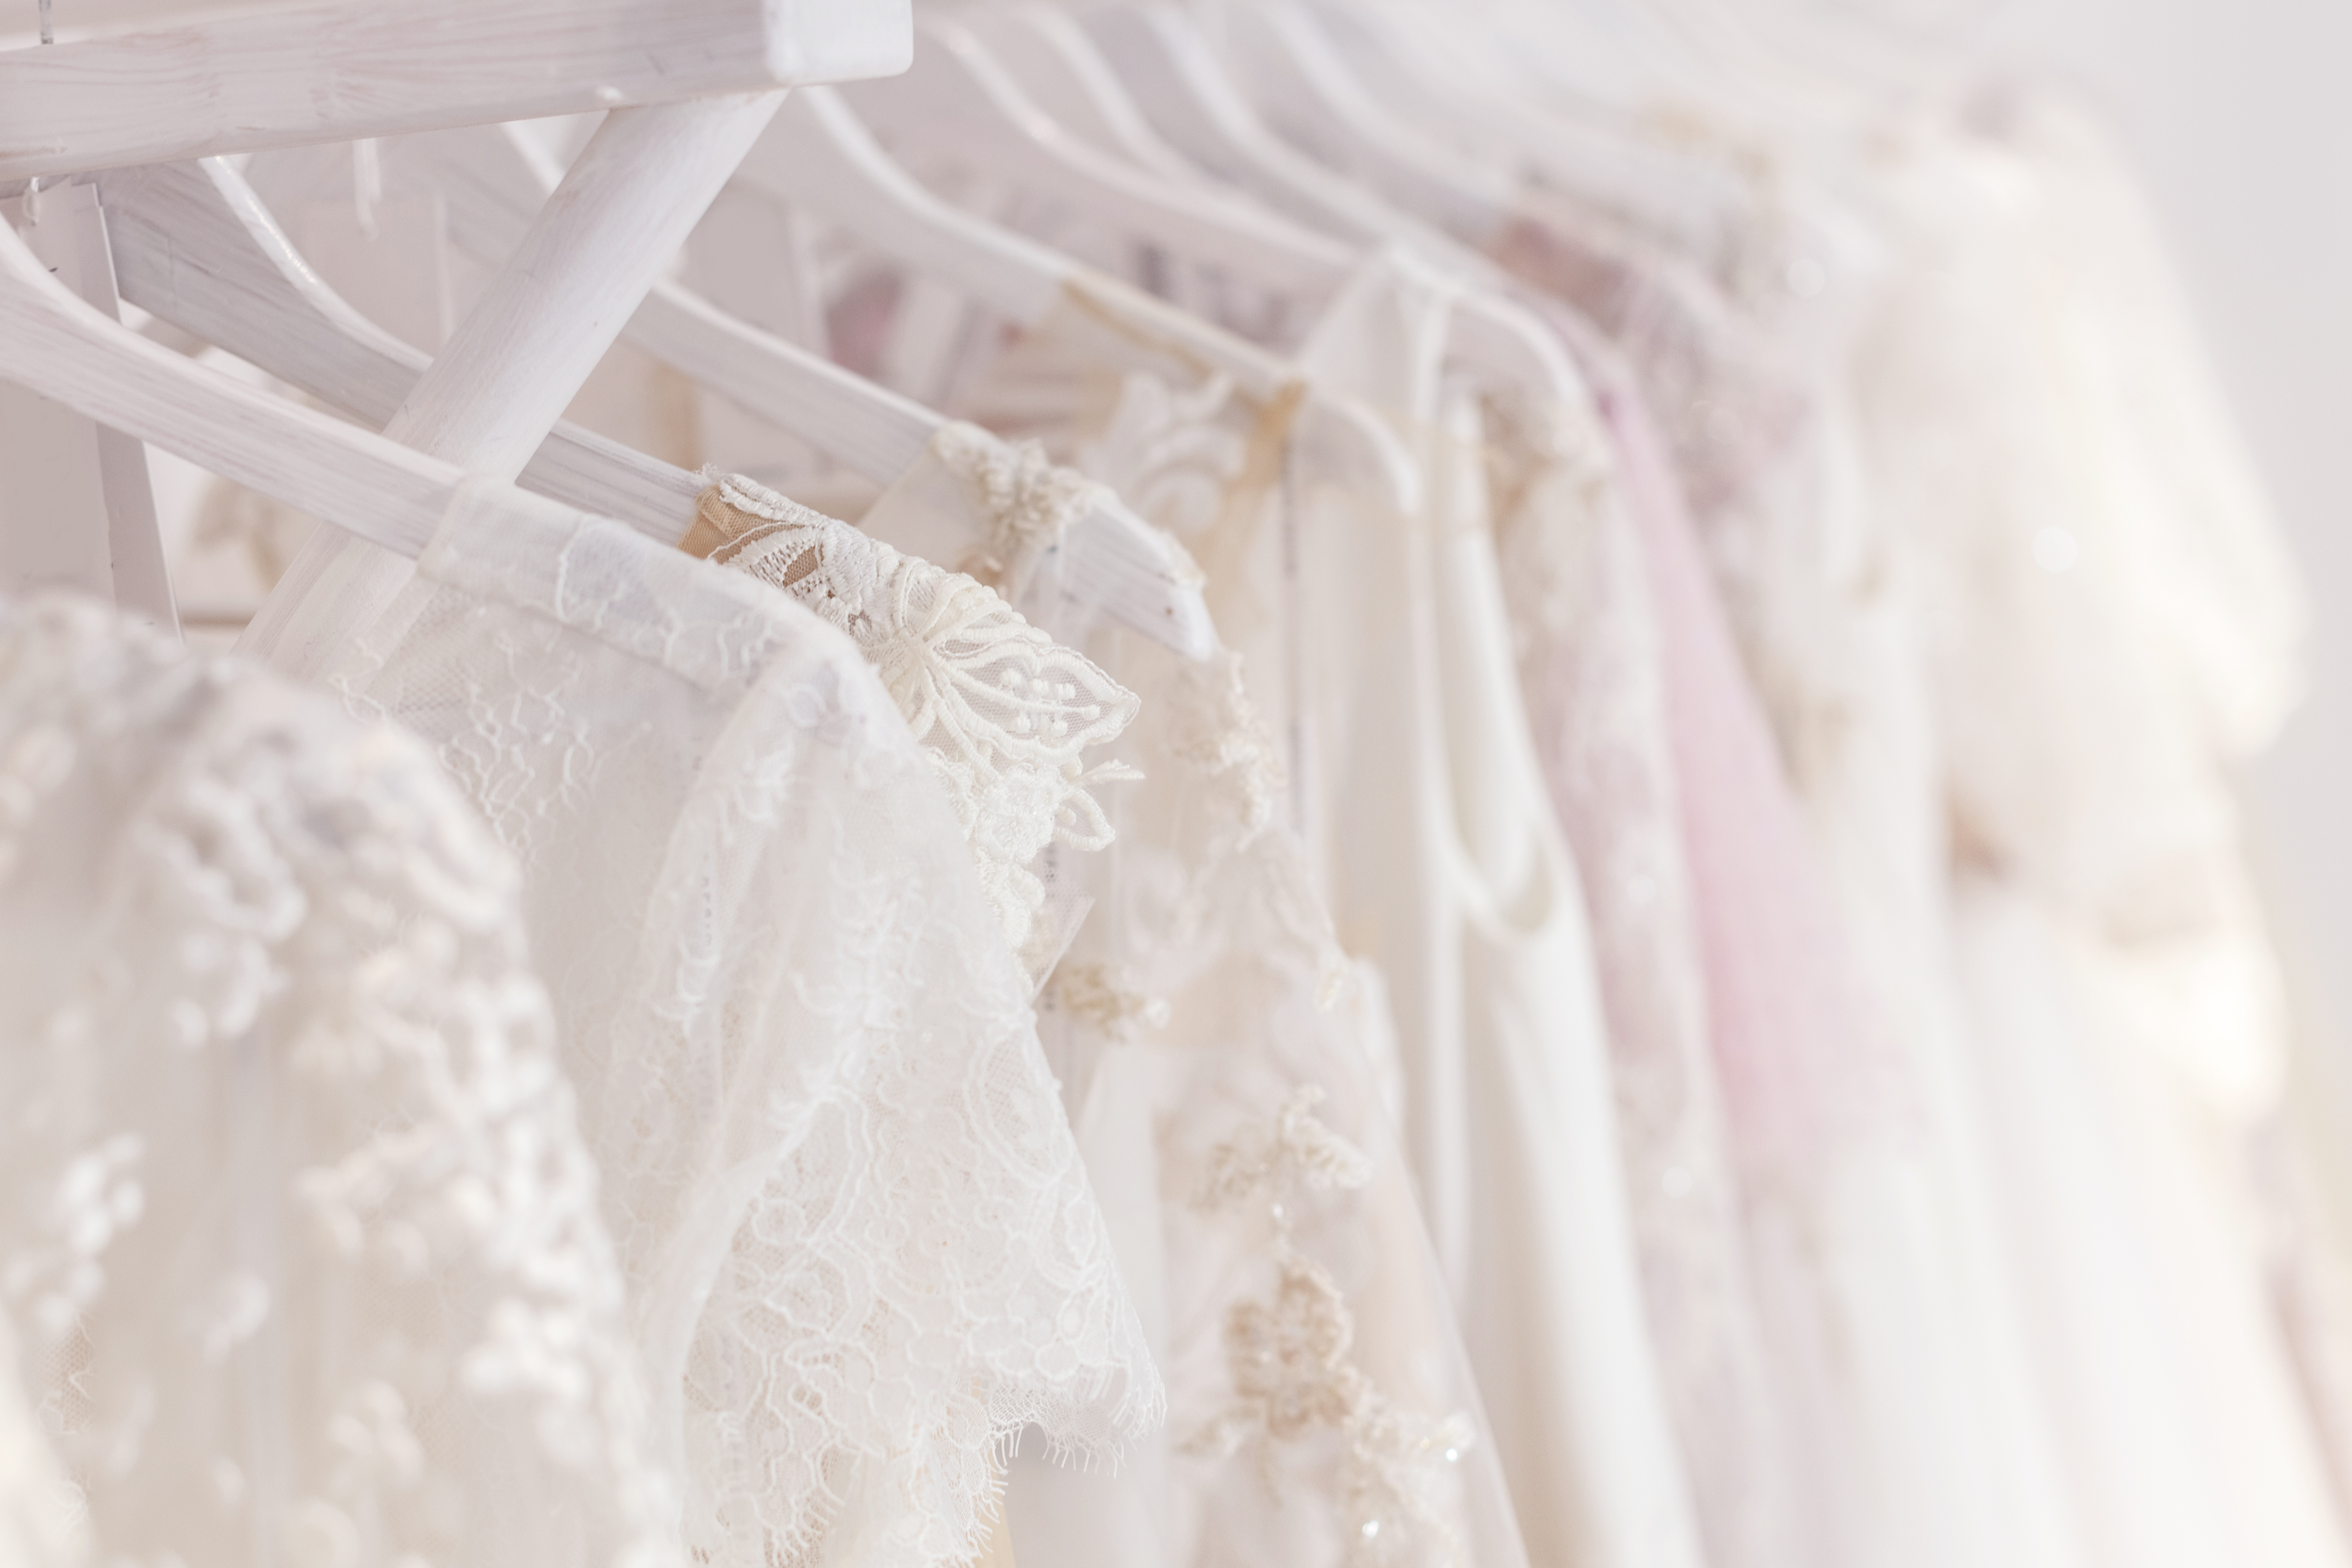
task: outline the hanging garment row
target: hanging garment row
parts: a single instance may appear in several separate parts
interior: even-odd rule
[[[2292,1036],[2231,805],[2230,768],[2274,732],[2297,689],[2298,590],[2127,178],[2078,110],[1962,74],[1857,16],[1835,47],[1785,17],[1701,18],[1675,0],[1092,0],[1082,5],[419,1],[393,12],[347,1],[94,26],[62,6],[0,59],[0,1563],[1033,1568],[2352,1568],[2352,1286],[2326,1168],[2285,1111]]]

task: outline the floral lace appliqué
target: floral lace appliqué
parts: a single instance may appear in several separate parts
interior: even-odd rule
[[[1070,933],[1044,918],[1046,887],[1031,867],[1052,845],[1089,851],[1108,847],[1114,833],[1091,786],[1139,775],[1119,763],[1083,766],[1084,752],[1116,739],[1138,711],[1139,700],[1087,659],[1034,627],[995,592],[971,577],[934,565],[737,476],[704,492],[698,520],[726,539],[709,558],[782,588],[848,635],[874,667],[950,792],[961,825],[1007,940],[1037,977],[1051,968]],[[1003,481],[1018,493],[1017,473]]]
[[[1219,1145],[1197,1201],[1204,1209],[1235,1211],[1264,1202],[1274,1233],[1275,1287],[1267,1296],[1236,1302],[1227,1312],[1223,1336],[1235,1398],[1223,1414],[1185,1439],[1186,1453],[1225,1458],[1255,1446],[1269,1486],[1276,1486],[1275,1446],[1303,1444],[1319,1433],[1337,1433],[1343,1449],[1337,1493],[1347,1518],[1350,1562],[1370,1568],[1410,1563],[1466,1563],[1456,1467],[1475,1438],[1473,1422],[1462,1412],[1434,1419],[1399,1408],[1352,1360],[1355,1318],[1332,1275],[1295,1243],[1293,1206],[1305,1191],[1361,1188],[1372,1174],[1369,1158],[1312,1114],[1324,1091],[1312,1084],[1295,1090],[1265,1136]]]
[[[1071,524],[1111,495],[1105,486],[1073,469],[1055,464],[1038,441],[1007,442],[975,426],[953,422],[934,434],[930,453],[971,489],[987,534],[983,546],[958,566],[961,572],[1014,601],[1020,600],[1038,558],[1059,541]]]
[[[1116,1043],[1128,1043],[1145,1028],[1164,1028],[1172,1015],[1168,999],[1141,991],[1125,967],[1097,963],[1064,964],[1056,969],[1052,991],[1055,1001],[1066,1011],[1097,1027]]]

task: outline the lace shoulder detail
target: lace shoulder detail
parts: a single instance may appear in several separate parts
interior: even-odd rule
[[[1086,658],[1034,628],[987,585],[911,555],[738,476],[721,479],[703,494],[697,521],[723,539],[709,558],[782,589],[850,636],[876,668],[948,790],[1007,941],[1036,976],[1049,970],[1068,935],[1044,918],[1046,888],[1031,866],[1053,845],[1097,851],[1112,842],[1113,830],[1091,786],[1138,775],[1116,762],[1085,767],[1084,753],[1116,739],[1135,717],[1139,700]],[[1017,509],[1035,488],[1017,471],[999,477]]]
[[[550,999],[526,964],[516,869],[415,740],[364,725],[235,659],[195,659],[91,604],[53,600],[0,612],[0,1309],[20,1328],[23,1376],[70,1473],[93,1558],[111,1563],[251,1562],[261,1542],[293,1568],[584,1563],[638,1568],[677,1561],[675,1488],[646,1456],[645,1384],[625,1330],[621,1279],[557,1048]]]
[[[982,550],[962,568],[975,578],[1001,590],[1009,601],[1019,601],[1039,557],[1091,508],[1109,500],[1112,491],[1085,474],[1055,463],[1038,441],[1008,442],[971,423],[955,422],[943,426],[931,439],[929,453],[969,489],[987,536]]]

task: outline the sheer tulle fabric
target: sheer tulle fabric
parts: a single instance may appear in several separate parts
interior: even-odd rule
[[[1105,1458],[1157,1422],[1163,1397],[1037,1040],[1024,983],[938,779],[877,677],[845,637],[771,586],[589,520],[531,535],[495,530],[460,509],[404,585],[340,648],[314,644],[313,668],[356,709],[396,718],[425,735],[521,861],[533,942],[553,991],[646,1358],[663,1456],[685,1475],[687,1545],[709,1561],[756,1564],[821,1557],[881,1564],[955,1563],[977,1550],[992,1495],[991,1444],[1034,1424],[1057,1447]],[[289,618],[323,625],[330,605]]]
[[[1339,951],[1294,836],[1281,826],[1282,760],[1230,653],[1197,664],[1105,622],[1048,579],[1032,579],[1024,604],[1042,625],[1088,651],[1143,703],[1120,748],[1142,773],[1104,795],[1117,839],[1103,856],[1060,859],[1058,878],[1093,909],[1045,994],[1045,1033],[1146,1324],[1172,1385],[1169,1436],[1115,1473],[1055,1470],[1021,1455],[1009,1479],[1014,1547],[1026,1568],[1089,1564],[1507,1564],[1525,1560],[1372,1070],[1382,1028],[1377,985]],[[1166,385],[1138,376],[1086,453],[1090,471],[1156,503],[1200,545],[1213,516],[1242,517],[1267,500],[1262,478],[1236,486],[1242,441],[1162,420]],[[877,502],[863,526],[911,548],[969,534],[990,499],[950,465],[919,466]],[[977,405],[1014,386],[1033,415],[1073,390],[1046,371],[1050,343],[1017,349]],[[1199,415],[1246,416],[1212,398]]]
[[[77,1489],[82,1542],[100,1559],[215,1564],[600,1563],[639,1568],[677,1561],[673,1476],[656,1465],[614,1257],[557,1051],[549,998],[527,966],[515,868],[416,742],[236,660],[194,658],[87,602],[0,606],[0,1103],[1,1284],[18,1338],[16,1364]]]
[[[1625,1223],[1602,1041],[1575,876],[1527,753],[1489,540],[1480,529],[1431,523],[1380,474],[1347,472],[1298,434],[1328,384],[1413,404],[1444,331],[1409,285],[1375,268],[1353,315],[1329,328],[1312,386],[1259,403],[1118,321],[1115,306],[1082,300],[1005,353],[975,417],[1045,439],[1177,531],[1203,567],[1218,624],[1239,652],[1287,768],[1287,806],[1342,941],[1373,962],[1397,1026],[1389,1071],[1442,1275],[1462,1321],[1530,1555],[1654,1563],[1696,1551],[1685,1495],[1659,1399]],[[1474,447],[1441,441],[1422,456],[1446,453],[1447,517],[1484,519]],[[1406,421],[1400,447],[1423,439]]]

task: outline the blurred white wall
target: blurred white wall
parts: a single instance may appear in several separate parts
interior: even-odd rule
[[[2200,316],[2206,342],[2303,564],[2315,616],[2309,698],[2300,714],[2247,782],[2258,853],[2296,985],[2303,1020],[2340,1076],[2352,1075],[2352,0],[2013,0],[2000,22],[1998,52],[2008,64],[2073,85],[2100,108],[2140,174]]]

